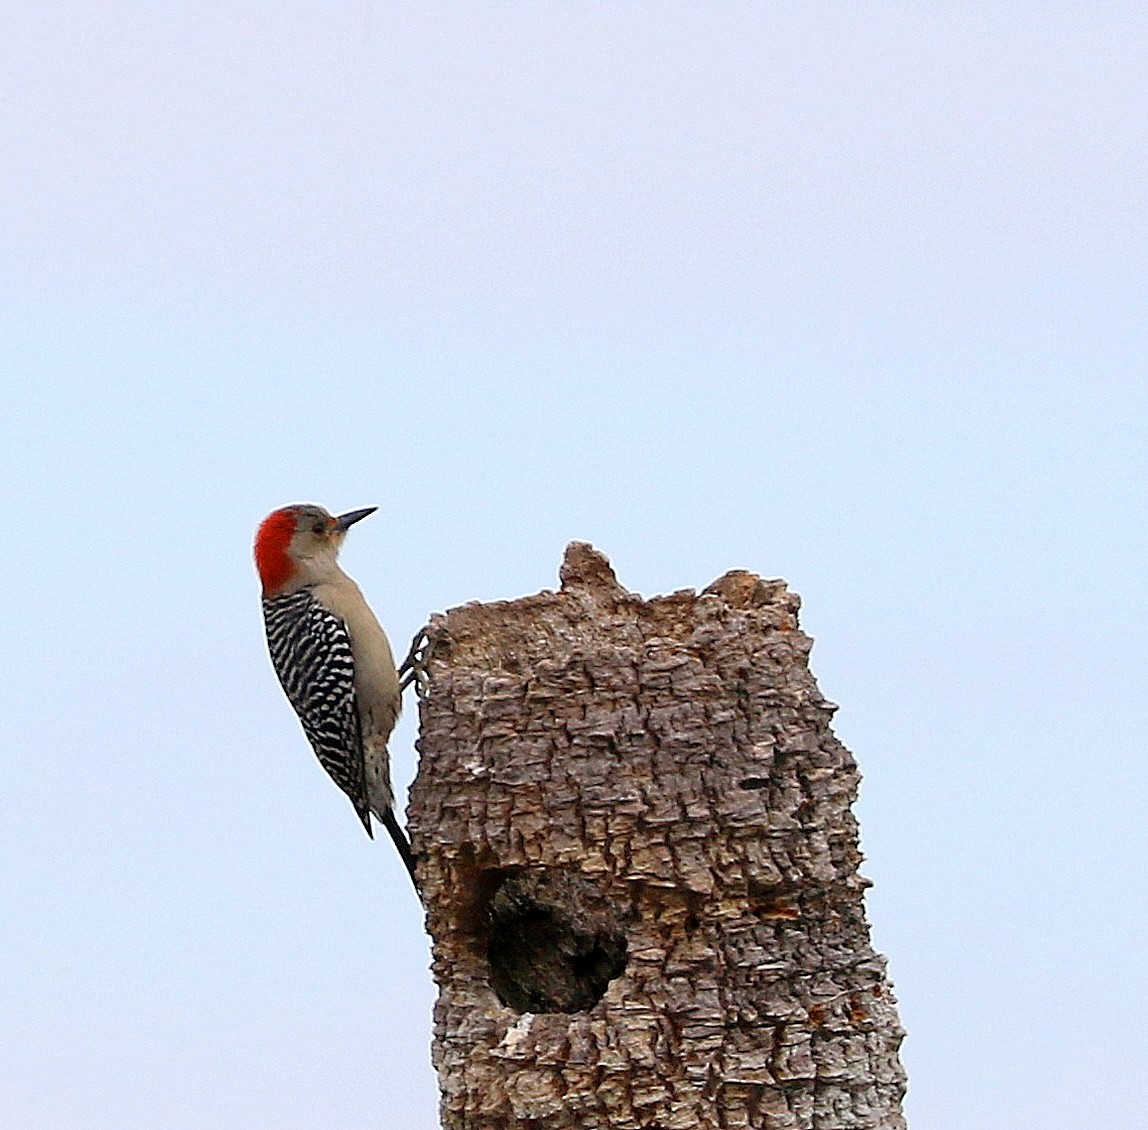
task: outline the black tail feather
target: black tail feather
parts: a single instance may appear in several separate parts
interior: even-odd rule
[[[415,867],[415,860],[410,843],[404,830],[398,822],[393,809],[387,808],[384,813],[382,821],[406,867],[417,892],[419,890]]]

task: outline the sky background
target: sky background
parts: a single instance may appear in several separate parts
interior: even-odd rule
[[[370,843],[312,756],[267,664],[249,541],[264,513],[292,500],[381,510],[355,530],[343,556],[401,649],[434,609],[552,588],[565,542],[588,538],[610,556],[624,585],[646,594],[705,584],[733,566],[786,578],[803,597],[815,672],[865,776],[859,805],[875,945],[889,956],[904,1020],[913,1130],[1140,1130],[1148,1102],[1146,932],[1145,428],[1148,403],[1148,9],[1137,3],[514,2],[7,2],[0,11],[0,477],[5,505],[0,687],[0,1123],[8,1130],[326,1130],[333,1126],[436,1128],[437,1087],[428,1060],[432,990],[418,905],[387,842]],[[392,745],[399,786],[414,774],[412,709]]]

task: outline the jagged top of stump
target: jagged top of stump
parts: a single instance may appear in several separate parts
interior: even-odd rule
[[[450,646],[458,663],[514,669],[552,651],[559,638],[568,645],[572,636],[586,637],[609,631],[609,641],[604,634],[601,643],[618,643],[618,633],[628,622],[646,638],[652,634],[688,644],[703,642],[706,621],[742,611],[764,619],[779,631],[797,631],[800,599],[782,579],[765,579],[744,569],[730,570],[699,592],[691,588],[646,599],[620,585],[607,556],[588,542],[570,541],[559,570],[560,589],[543,591],[510,601],[472,602],[431,616],[429,628],[439,647]]]

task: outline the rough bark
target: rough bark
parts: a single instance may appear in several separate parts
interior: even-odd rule
[[[409,809],[439,987],[433,1048],[445,1130],[683,1130],[740,1127],[898,1130],[905,1077],[897,1055],[902,1036],[883,960],[870,947],[853,802],[859,779],[853,758],[829,729],[834,706],[822,697],[807,666],[811,640],[797,629],[798,598],[781,582],[734,570],[697,595],[692,589],[646,600],[621,588],[604,556],[582,542],[569,545],[561,571],[562,588],[509,602],[467,605],[432,618],[428,692],[421,705],[420,766]]]

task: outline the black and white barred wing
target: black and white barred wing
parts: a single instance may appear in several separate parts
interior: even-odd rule
[[[354,666],[349,636],[344,622],[320,604],[307,589],[262,601],[269,651],[275,671],[322,766],[352,802],[367,831],[371,834],[360,723],[354,691]]]

